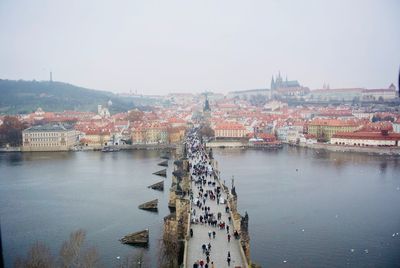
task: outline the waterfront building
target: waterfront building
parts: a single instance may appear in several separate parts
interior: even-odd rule
[[[164,144],[168,142],[168,129],[167,124],[158,122],[147,123],[137,124],[132,128],[131,137],[133,144]]]
[[[76,130],[68,128],[61,124],[47,124],[45,125],[33,126],[27,129],[23,130],[22,135],[23,142],[22,145],[22,151],[68,151],[78,143],[78,134]]]
[[[293,125],[286,125],[280,126],[276,128],[276,132],[278,140],[288,143],[297,143],[299,140],[304,131],[304,125],[300,124],[297,124]]]
[[[289,129],[289,126],[285,125],[275,126],[276,131],[276,135],[278,139],[279,140],[283,142],[287,142],[287,137]]]
[[[177,126],[179,127],[172,127],[168,128],[168,141],[170,144],[174,144],[181,143],[185,137],[186,127],[182,126]]]
[[[149,125],[146,129],[146,142],[152,144],[163,143],[163,144],[167,143],[168,139],[167,125],[165,124],[156,122]]]
[[[135,144],[141,144],[145,143],[146,131],[144,127],[142,126],[138,126],[138,125],[134,127],[133,126],[131,135],[132,143]]]
[[[383,130],[379,132],[347,132],[337,133],[332,136],[330,144],[340,145],[355,146],[375,146],[384,147],[391,146],[400,147],[400,133],[394,133]]]
[[[325,119],[315,119],[308,123],[308,134],[311,134],[315,136],[320,140],[329,141],[333,135],[339,132],[352,132],[358,129],[360,125],[356,121],[352,120]]]
[[[317,143],[317,139],[316,136],[309,134],[300,134],[299,139],[299,143],[302,144],[306,144],[310,145],[315,144]]]
[[[96,128],[94,129],[88,129],[84,131],[84,134],[81,139],[80,142],[86,146],[90,146],[97,147],[107,146],[109,142],[111,139],[111,133],[110,129],[106,128]]]
[[[245,137],[246,133],[246,129],[242,124],[234,122],[223,122],[225,123],[220,123],[215,126],[214,129],[215,134],[215,138],[223,138],[221,139],[228,138],[241,138]]]

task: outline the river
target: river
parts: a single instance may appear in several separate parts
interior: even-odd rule
[[[285,147],[279,151],[266,151],[231,149],[213,150],[223,178],[230,186],[232,174],[239,197],[239,210],[248,212],[250,217],[251,253],[254,261],[267,267],[400,267],[400,235],[392,236],[400,231],[400,158],[336,153],[312,150],[304,148]],[[37,240],[46,242],[55,255],[72,231],[82,228],[87,232],[87,245],[96,247],[101,257],[101,263],[107,267],[118,267],[124,256],[135,254],[140,249],[122,244],[117,240],[126,234],[146,228],[150,228],[150,246],[145,251],[145,262],[152,267],[158,267],[157,256],[163,220],[168,213],[167,203],[172,160],[169,167],[164,192],[150,190],[146,186],[164,179],[151,173],[163,168],[156,165],[161,161],[158,151],[122,151],[111,153],[89,152],[41,153],[0,153],[0,215],[4,255],[6,267],[11,267],[17,257],[26,255],[30,245]],[[155,198],[159,199],[159,213],[153,213],[137,209],[137,205]]]

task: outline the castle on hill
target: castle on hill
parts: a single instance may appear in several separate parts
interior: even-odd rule
[[[285,80],[281,77],[280,71],[274,80],[274,76],[272,76],[270,89],[272,90],[276,90],[282,88],[290,88],[301,87],[298,81],[296,80],[290,80],[290,82],[287,78],[287,76]]]

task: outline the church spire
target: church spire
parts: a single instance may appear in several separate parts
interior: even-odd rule
[[[206,96],[205,102],[203,110],[204,112],[208,112],[211,111],[207,95]]]
[[[274,89],[275,85],[274,76],[272,76],[271,81],[270,89],[272,89],[270,90]]]

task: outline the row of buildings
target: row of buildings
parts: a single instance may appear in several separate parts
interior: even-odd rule
[[[118,114],[110,115],[107,111],[106,107],[99,107],[98,114],[91,113],[67,111],[60,113],[45,112],[40,108],[32,114],[21,116],[21,120],[31,125],[33,125],[22,132],[22,151],[63,151],[70,150],[77,147],[85,147],[98,149],[107,146],[118,146],[130,144],[175,144],[180,142],[184,137],[187,121],[180,118],[174,117],[173,111],[158,110],[151,112],[143,112],[136,110]]]
[[[295,107],[291,106],[284,100],[271,100],[262,105],[255,104],[251,98],[241,98],[234,95],[221,96],[208,92],[200,95],[188,94],[168,94],[169,106],[156,105],[149,111],[134,110],[111,115],[107,107],[112,105],[111,101],[103,106],[98,106],[97,113],[91,112],[65,111],[60,113],[43,111],[40,107],[33,113],[18,116],[20,120],[31,126],[23,132],[23,151],[51,151],[68,150],[77,146],[92,148],[98,148],[111,145],[117,146],[127,144],[171,144],[178,143],[183,139],[186,128],[205,120],[212,131],[215,139],[220,140],[239,140],[245,142],[253,137],[268,137],[269,141],[273,137],[285,143],[315,143],[319,142],[350,146],[398,146],[398,139],[400,116],[396,110],[383,108],[377,109],[369,107],[361,108],[350,104],[335,106],[326,105],[325,107],[315,104],[303,104]],[[296,81],[283,80],[280,75],[272,79],[271,88],[277,92],[287,89],[285,94],[292,94],[290,90],[297,90],[300,84]],[[242,93],[259,95],[262,90],[255,90]],[[328,87],[324,90],[330,91]]]

